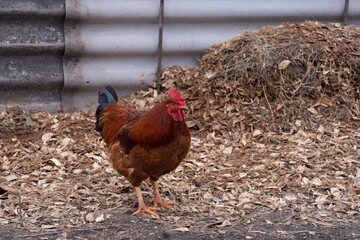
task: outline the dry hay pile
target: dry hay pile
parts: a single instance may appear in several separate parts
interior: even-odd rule
[[[337,120],[344,122],[358,121],[360,117],[360,54],[360,29],[350,26],[324,25],[314,22],[306,22],[302,24],[285,24],[274,27],[266,27],[256,32],[249,32],[221,44],[213,46],[203,57],[197,67],[193,69],[176,67],[166,70],[163,77],[165,86],[174,85],[186,93],[191,102],[192,114],[200,128],[212,131],[226,130],[234,132],[239,128],[252,130],[256,128],[269,131],[288,132],[300,124],[306,129],[317,129],[321,123]],[[220,124],[214,124],[213,119],[217,119]]]
[[[359,116],[359,84],[355,81],[359,75],[356,37],[360,31],[352,27],[325,26],[309,22],[298,25],[283,25],[247,34],[212,48],[203,58],[197,68],[173,68],[165,71],[163,82],[165,89],[174,85],[184,93],[191,110],[188,117],[192,132],[191,150],[185,161],[173,172],[161,178],[159,182],[160,191],[165,198],[177,202],[174,209],[169,211],[158,211],[161,219],[153,220],[180,231],[198,230],[223,232],[240,222],[250,222],[258,216],[269,224],[274,222],[268,214],[275,211],[283,214],[283,224],[299,220],[306,220],[325,225],[358,221],[360,210],[360,151],[358,147],[360,140],[360,129],[356,120]],[[114,172],[107,161],[105,145],[94,128],[94,113],[62,113],[52,114],[11,108],[0,113],[0,224],[22,225],[35,231],[56,231],[65,227],[75,227],[101,225],[108,226],[113,223],[117,213],[131,215],[136,197],[132,187],[125,179]],[[163,93],[159,95],[153,88],[129,96],[126,100],[139,108],[149,108],[164,97]],[[151,197],[150,184],[144,183],[142,187],[146,201]]]

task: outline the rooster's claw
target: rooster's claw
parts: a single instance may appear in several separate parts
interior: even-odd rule
[[[166,202],[160,201],[153,199],[152,201],[154,204],[153,208],[155,209],[159,206],[166,209],[170,209],[173,207],[170,205],[174,205],[177,203],[173,202]]]
[[[150,210],[150,208],[143,208],[139,207],[138,210],[137,210],[131,215],[136,215],[140,213],[145,213],[149,214],[154,217],[159,217],[156,213]]]

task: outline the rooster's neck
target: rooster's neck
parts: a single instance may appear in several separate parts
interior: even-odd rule
[[[157,123],[162,127],[166,127],[172,125],[176,123],[172,118],[170,114],[167,112],[166,103],[162,103],[155,105],[148,113],[145,117],[151,121],[153,121]]]

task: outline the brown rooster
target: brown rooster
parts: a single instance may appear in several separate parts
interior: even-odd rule
[[[152,211],[158,206],[166,208],[170,208],[172,202],[164,202],[159,194],[157,181],[161,176],[174,170],[186,156],[190,147],[190,133],[184,119],[184,112],[187,108],[184,99],[178,91],[174,90],[169,91],[167,100],[156,105],[148,111],[139,111],[119,100],[115,91],[112,87],[106,86],[103,90],[99,92],[99,104],[96,114],[96,130],[100,132],[108,147],[108,157],[114,168],[130,182],[135,187],[139,208],[132,214],[137,214],[143,212],[156,216],[158,215]],[[141,183],[149,177],[153,188],[153,192],[154,196],[153,200],[154,204],[154,208],[148,208],[144,203],[140,187]]]

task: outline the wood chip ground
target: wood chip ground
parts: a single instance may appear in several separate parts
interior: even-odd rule
[[[360,30],[354,27],[344,27],[337,25],[324,25],[314,22],[306,22],[301,24],[285,24],[275,27],[267,27],[257,32],[250,32],[213,47],[205,54],[196,68],[175,67],[164,70],[162,85],[164,92],[174,86],[184,93],[190,109],[187,118],[192,135],[191,150],[187,158],[174,172],[159,179],[161,195],[176,203],[174,210],[158,210],[160,218],[152,220],[165,224],[180,232],[211,229],[221,231],[239,223],[248,223],[253,218],[275,212],[287,212],[290,219],[304,220],[323,225],[357,222],[360,211],[360,125],[359,121],[360,57]],[[18,107],[6,108],[0,114],[0,225],[15,224],[30,229],[56,229],[63,226],[78,227],[86,225],[111,223],[112,216],[119,213],[130,214],[135,208],[136,197],[131,185],[111,168],[107,160],[105,143],[94,129],[95,120],[93,112],[87,113],[81,112],[52,114],[36,111],[26,111]],[[125,98],[127,102],[140,108],[148,108],[165,97],[165,93],[157,94],[153,85],[148,90],[138,92]],[[142,186],[146,202],[152,197],[150,184],[146,181]],[[149,218],[144,214],[139,218]]]

